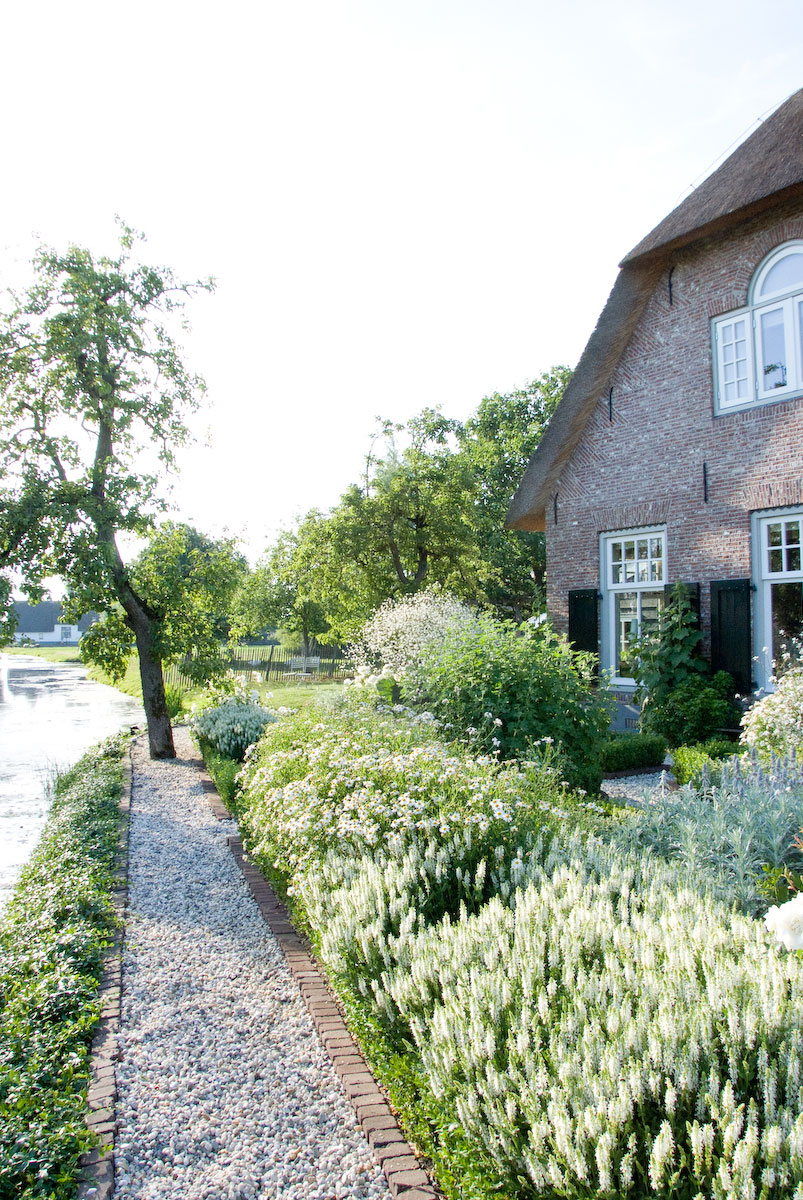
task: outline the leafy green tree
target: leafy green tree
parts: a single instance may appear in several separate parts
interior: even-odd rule
[[[330,629],[321,607],[310,595],[310,586],[299,551],[299,538],[296,533],[284,531],[252,572],[242,578],[232,605],[232,636],[236,638],[261,635],[279,627],[293,648],[299,645],[305,655],[311,654],[315,641]]]
[[[247,572],[247,562],[232,539],[213,541],[190,526],[168,522],[154,530],[148,545],[130,566],[131,585],[147,605],[152,621],[152,648],[163,663],[181,660],[184,673],[200,683],[223,671],[225,664],[220,652],[221,640],[228,635],[231,607],[240,582]],[[131,647],[132,637],[122,609],[118,604],[86,632],[82,640],[82,652],[87,659],[102,665],[113,678],[124,673]]]
[[[362,480],[350,486],[330,514],[310,513],[298,527],[295,562],[309,580],[310,595],[320,603],[336,637],[343,641],[353,636],[373,610],[387,598],[411,594],[437,583],[457,596],[473,600],[484,599],[493,570],[479,548],[475,534],[473,484],[470,464],[455,453],[460,424],[431,409],[425,409],[403,427],[386,422],[380,424],[381,453],[368,455]],[[403,449],[397,446],[397,434],[403,434]]]
[[[134,234],[124,226],[118,258],[96,258],[87,250],[72,245],[65,253],[42,247],[34,259],[35,280],[25,294],[11,295],[0,322],[0,447],[5,469],[0,496],[0,572],[18,568],[29,599],[41,598],[43,577],[60,574],[67,586],[69,611],[109,613],[111,642],[133,637],[138,651],[151,756],[161,758],[175,756],[164,691],[159,613],[139,590],[134,572],[123,562],[117,540],[120,533],[146,536],[160,507],[157,473],[173,467],[175,450],[188,438],[186,419],[204,385],[185,368],[164,319],[198,288],[211,288],[211,283],[183,284],[168,269],[143,266],[133,259]]]
[[[556,366],[523,387],[504,394],[494,393],[481,401],[476,412],[460,430],[458,459],[473,482],[474,494],[473,524],[478,550],[489,565],[488,601],[503,615],[511,615],[520,620],[527,616],[538,602],[543,588],[546,564],[544,534],[504,529],[504,524],[510,501],[556,407],[571,377],[571,372],[566,366]]]

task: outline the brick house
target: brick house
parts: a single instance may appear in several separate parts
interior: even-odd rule
[[[547,533],[547,605],[554,622],[579,648],[596,650],[623,698],[632,687],[631,643],[655,622],[671,584],[684,580],[698,605],[706,650],[713,668],[729,670],[741,692],[765,685],[784,635],[803,630],[803,89],[791,97],[702,184],[624,258],[616,283],[572,378],[512,501],[507,526]]]

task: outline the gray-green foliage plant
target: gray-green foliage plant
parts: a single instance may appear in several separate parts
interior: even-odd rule
[[[413,705],[431,710],[453,737],[468,737],[471,745],[486,752],[497,752],[501,758],[527,759],[539,755],[539,745],[552,744],[560,754],[565,777],[571,785],[596,793],[601,780],[601,754],[611,715],[603,694],[595,685],[593,656],[573,651],[566,639],[554,633],[547,624],[518,626],[485,613],[470,622],[456,622],[438,639],[423,644],[418,661],[410,666],[404,684],[405,696]]]
[[[700,788],[686,785],[678,790],[664,789],[645,798],[624,821],[612,827],[612,834],[621,846],[647,848],[666,858],[682,862],[690,877],[716,890],[723,899],[739,905],[745,912],[755,914],[767,908],[763,887],[765,868],[802,870],[803,862],[797,836],[803,824],[803,771],[795,757],[785,760],[775,759],[766,767],[754,756],[745,760],[734,757],[722,763],[718,785],[714,786],[704,770]]]
[[[98,989],[102,953],[113,937],[114,916],[111,898],[118,833],[118,799],[121,791],[123,740],[117,739],[90,753],[56,781],[51,812],[39,845],[22,871],[13,896],[0,922],[0,1200],[72,1200],[76,1193],[79,1155],[93,1143],[85,1122],[89,1046],[99,1014]]]
[[[216,705],[205,709],[192,718],[192,727],[201,742],[206,743],[221,755],[242,762],[249,748],[258,742],[268,725],[276,720],[276,716],[269,710],[255,703],[231,697]]]

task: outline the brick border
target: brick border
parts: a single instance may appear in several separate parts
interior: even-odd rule
[[[133,771],[132,738],[124,764],[123,790],[119,802],[120,817],[115,875],[116,885],[112,893],[114,914],[118,924],[111,944],[104,953],[99,989],[101,1012],[90,1047],[90,1080],[87,1097],[89,1111],[86,1118],[87,1127],[102,1139],[100,1145],[80,1157],[77,1200],[110,1200],[114,1189],[114,1162],[116,1087],[115,1062],[119,1060],[118,1034],[120,1025],[122,984],[122,953],[128,892],[128,851]]]
[[[245,854],[241,838],[235,833],[227,838],[228,845],[265,922],[275,937],[304,1000],[322,1044],[332,1063],[369,1145],[387,1180],[389,1191],[395,1200],[438,1200],[440,1194],[431,1182],[401,1130],[397,1120],[357,1044],[348,1030],[341,1011],[316,960],[312,957],[308,945],[295,929],[286,910],[259,869]],[[202,786],[215,816],[221,821],[234,819],[222,800],[201,759],[196,759]]]

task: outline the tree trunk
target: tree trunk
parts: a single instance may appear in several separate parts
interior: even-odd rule
[[[139,628],[139,622],[135,634],[139,659],[143,701],[147,722],[150,758],[155,759],[170,759],[176,757],[171,724],[167,708],[161,660],[154,655],[151,648],[150,628]]]
[[[170,759],[176,757],[170,720],[167,709],[161,659],[153,653],[153,615],[132,588],[129,576],[120,556],[112,526],[97,523],[100,544],[106,555],[117,595],[126,615],[126,623],[134,635],[138,652],[143,699],[148,731],[150,758],[155,759]]]

